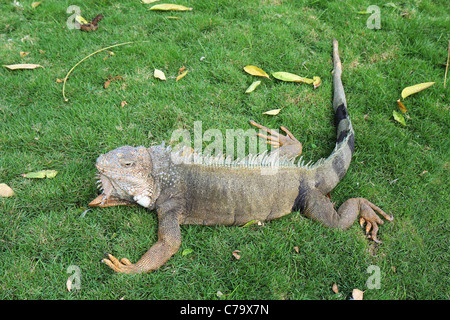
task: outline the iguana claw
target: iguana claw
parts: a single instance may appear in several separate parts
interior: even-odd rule
[[[381,209],[369,201],[363,198],[360,198],[360,217],[359,222],[362,228],[366,223],[365,231],[367,236],[377,243],[381,243],[381,241],[377,239],[377,233],[379,229],[378,224],[384,224],[383,220],[380,219],[376,213],[377,212],[383,216],[383,217],[389,221],[393,221],[393,216],[388,215]]]
[[[286,128],[282,126],[279,128],[287,134],[285,135],[279,134],[277,130],[270,129],[266,127],[259,124],[252,120],[250,120],[250,124],[257,127],[263,131],[269,134],[267,135],[260,133],[256,135],[266,140],[268,144],[270,144],[275,148],[280,147],[280,156],[285,156],[288,158],[294,158],[298,156],[302,153],[302,145],[300,141],[296,139],[292,133]]]
[[[107,265],[116,272],[121,273],[127,273],[127,274],[140,272],[138,267],[130,262],[127,258],[123,258],[119,260],[112,255],[108,253],[104,254],[109,258],[100,260]]]

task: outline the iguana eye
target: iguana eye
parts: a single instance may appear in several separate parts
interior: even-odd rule
[[[132,167],[134,164],[134,162],[130,161],[124,161],[123,163],[122,161],[122,166],[127,167]]]

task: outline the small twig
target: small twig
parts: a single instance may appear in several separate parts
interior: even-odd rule
[[[132,41],[130,42],[122,43],[106,47],[96,51],[92,53],[85,57],[72,67],[65,77],[64,79],[63,86],[63,91],[62,91],[65,102],[66,101],[70,100],[65,96],[65,90],[66,82],[69,76],[76,67],[84,61],[91,57],[92,56],[98,53],[114,47],[130,44],[135,42]]]
[[[449,66],[450,52],[450,41],[449,39],[448,55],[446,66],[444,81],[444,88],[446,88],[447,73],[448,71]]]

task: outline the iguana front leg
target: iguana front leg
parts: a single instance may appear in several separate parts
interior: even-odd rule
[[[318,190],[313,189],[305,192],[303,202],[303,214],[309,218],[320,221],[329,227],[336,227],[344,230],[351,226],[358,216],[360,216],[360,225],[367,223],[365,232],[370,238],[376,242],[380,242],[377,238],[377,233],[379,229],[378,225],[384,222],[378,217],[377,212],[390,222],[394,217],[387,214],[377,206],[363,198],[353,198],[349,199],[342,204],[336,212],[331,201]]]
[[[255,122],[251,120],[249,123],[268,133],[267,135],[260,133],[256,134],[260,137],[267,140],[267,143],[272,145],[274,148],[278,148],[279,155],[280,157],[284,156],[288,158],[288,159],[295,158],[302,153],[302,145],[300,141],[298,141],[288,129],[284,127],[280,127],[282,131],[286,132],[286,135],[279,134],[277,130],[270,129]]]
[[[182,207],[177,204],[176,201],[172,201],[157,209],[159,219],[158,240],[134,265],[126,258],[119,260],[110,254],[107,254],[108,259],[103,259],[102,261],[115,271],[123,273],[146,273],[157,269],[166,263],[172,255],[174,255],[178,250],[181,244],[181,234],[179,224],[179,219],[183,211]]]

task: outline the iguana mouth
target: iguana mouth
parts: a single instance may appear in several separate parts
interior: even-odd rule
[[[102,189],[102,193],[87,205],[94,207],[106,207],[123,205],[132,206],[138,205],[132,201],[120,198],[119,196],[115,196],[115,194],[118,194],[113,184],[109,178],[102,173],[98,173],[98,178],[97,182],[98,184],[97,188]],[[100,172],[102,171],[98,168]]]

